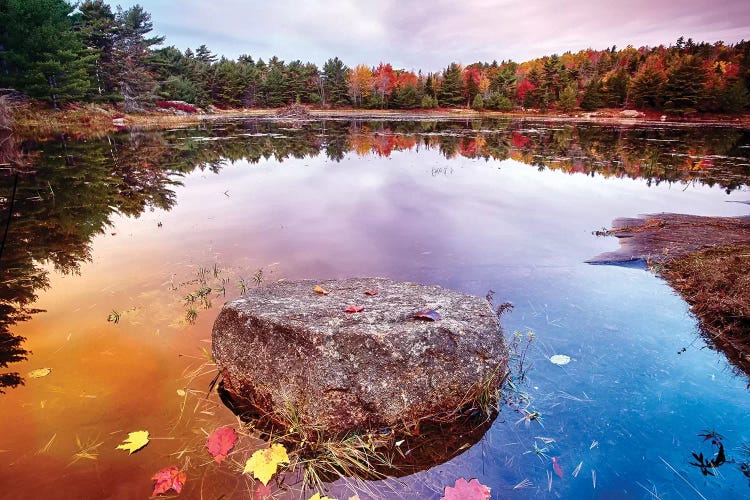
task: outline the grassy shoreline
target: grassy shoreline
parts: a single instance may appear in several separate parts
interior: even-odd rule
[[[251,118],[275,118],[279,108],[234,109],[210,113],[176,114],[160,111],[138,114],[124,114],[112,107],[88,104],[60,111],[28,105],[19,106],[14,113],[14,133],[20,139],[49,139],[63,134],[81,138],[103,136],[127,128],[163,129],[177,127],[186,127],[210,120]],[[689,117],[666,116],[659,113],[648,113],[641,117],[633,118],[619,116],[619,110],[599,110],[595,113],[577,112],[570,113],[521,111],[508,112],[490,111],[478,111],[462,108],[444,108],[420,110],[374,110],[347,108],[327,109],[307,108],[311,118],[394,119],[475,119],[480,118],[531,119],[608,124],[667,123],[694,124],[732,126],[750,126],[750,115],[697,115]]]

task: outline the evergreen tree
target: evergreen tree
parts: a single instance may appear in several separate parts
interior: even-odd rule
[[[602,98],[602,84],[600,79],[592,79],[585,89],[580,105],[583,110],[590,111],[603,107],[604,105]]]
[[[719,98],[719,102],[720,110],[727,113],[742,113],[750,104],[750,94],[743,81],[741,80],[736,80],[735,82],[729,85],[724,89]]]
[[[87,55],[81,40],[74,31],[71,15],[75,7],[63,0],[3,0],[3,14],[0,18],[0,36],[5,49],[0,55],[5,72],[0,77],[0,83],[17,89],[33,97],[46,100],[57,107],[62,103],[83,98],[90,88],[90,78],[86,68],[94,57]]]
[[[405,85],[394,92],[393,103],[394,107],[402,109],[412,109],[420,107],[420,102],[418,90],[414,85]]]
[[[647,64],[640,69],[631,82],[629,92],[630,98],[636,108],[641,108],[645,107],[659,109],[663,101],[662,89],[666,81],[666,76],[661,69],[653,65]]]
[[[479,112],[485,108],[484,100],[481,94],[477,93],[472,102],[471,108]]]
[[[577,91],[575,86],[572,84],[565,87],[560,93],[560,97],[558,103],[559,109],[565,112],[568,112],[575,108],[577,104]]]
[[[323,69],[323,75],[324,79],[323,84],[325,100],[325,104],[329,104],[332,106],[344,106],[349,103],[346,79],[349,69],[337,56],[325,62]]]
[[[116,99],[115,90],[117,85],[113,77],[117,72],[118,63],[114,58],[113,48],[118,32],[118,28],[115,16],[110,7],[102,0],[85,0],[79,7],[78,12],[73,16],[74,26],[86,48],[92,56],[92,86],[96,100],[109,100]]]
[[[610,74],[604,86],[604,93],[607,105],[611,107],[624,107],[627,95],[629,82],[629,77],[627,73],[624,69],[621,68]]]
[[[461,67],[457,63],[452,63],[443,71],[443,80],[438,92],[438,100],[441,105],[446,106],[459,106],[464,103],[463,90],[463,81]]]
[[[702,60],[695,56],[685,56],[668,72],[667,80],[663,90],[665,99],[664,108],[688,113],[697,111],[704,96],[704,91],[707,75],[704,69]]]
[[[146,37],[152,30],[151,16],[138,4],[126,10],[118,7],[115,16],[118,27],[117,35],[113,48],[113,59],[118,62],[118,68],[115,76],[119,92],[124,98],[126,111],[142,111],[142,104],[152,99],[156,83],[149,68],[150,47],[163,42],[163,37]]]

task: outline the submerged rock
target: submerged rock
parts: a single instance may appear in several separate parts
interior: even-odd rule
[[[246,405],[282,424],[295,424],[306,430],[334,434],[394,427],[448,414],[461,408],[478,396],[484,384],[496,387],[507,370],[508,353],[496,314],[486,299],[462,294],[439,287],[374,278],[356,278],[318,283],[311,281],[283,282],[252,290],[244,297],[226,304],[216,320],[213,330],[213,353],[226,389],[236,404]],[[437,311],[437,321],[417,318],[414,314],[425,309]],[[361,312],[345,312],[350,306],[364,307]],[[313,291],[317,284],[326,294]]]

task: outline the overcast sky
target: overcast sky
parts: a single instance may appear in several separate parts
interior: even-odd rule
[[[464,64],[481,61],[512,59],[519,62],[540,56],[582,49],[671,44],[681,35],[702,41],[731,43],[750,38],[750,0],[569,0],[427,0],[296,0],[110,0],[111,4],[126,7],[138,3],[151,13],[155,34],[165,35],[167,44],[181,49],[194,48],[204,43],[215,53],[234,58],[244,53],[266,60],[273,54],[286,61],[297,59],[321,64],[336,55],[350,66],[362,63],[372,66],[382,61],[401,69],[437,71],[454,61]]]

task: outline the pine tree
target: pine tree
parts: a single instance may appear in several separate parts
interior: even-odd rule
[[[575,108],[577,103],[577,91],[575,86],[571,84],[565,87],[560,93],[560,97],[558,103],[559,109],[565,112],[568,112]]]
[[[117,34],[117,25],[115,16],[110,7],[102,0],[85,0],[79,7],[78,11],[73,17],[74,27],[92,57],[92,87],[95,99],[100,100],[116,99],[115,90],[117,86],[113,76],[116,72],[117,62],[113,58],[113,48]]]
[[[663,101],[663,96],[662,89],[666,81],[666,76],[661,68],[656,65],[646,63],[639,71],[631,81],[629,92],[630,99],[636,108],[643,108],[645,107],[659,109]]]
[[[149,66],[150,47],[163,42],[163,37],[146,37],[152,30],[151,16],[138,4],[126,10],[118,7],[115,16],[117,24],[117,34],[113,48],[113,59],[118,62],[114,77],[117,82],[118,91],[124,98],[126,111],[139,111],[143,109],[142,105],[152,99],[156,84]]]
[[[324,78],[323,87],[324,89],[325,103],[335,106],[346,106],[349,102],[347,92],[346,77],[349,69],[337,56],[329,60],[324,64],[322,74]]]
[[[459,65],[455,63],[451,63],[443,72],[443,80],[438,92],[438,101],[443,106],[459,106],[464,104],[462,71]]]
[[[604,104],[602,98],[602,82],[598,79],[592,79],[585,89],[580,105],[583,110],[590,111],[603,107]]]
[[[668,72],[667,80],[663,90],[665,98],[664,108],[685,113],[695,112],[700,106],[704,96],[704,91],[707,75],[704,69],[702,60],[695,56],[685,56]]]
[[[2,55],[2,65],[6,70],[0,77],[0,83],[15,88],[36,98],[47,100],[56,107],[65,102],[81,99],[90,89],[90,79],[87,67],[94,57],[87,55],[79,36],[74,32],[71,14],[75,8],[63,0],[4,0],[3,14],[0,18],[0,31],[5,49]]]

